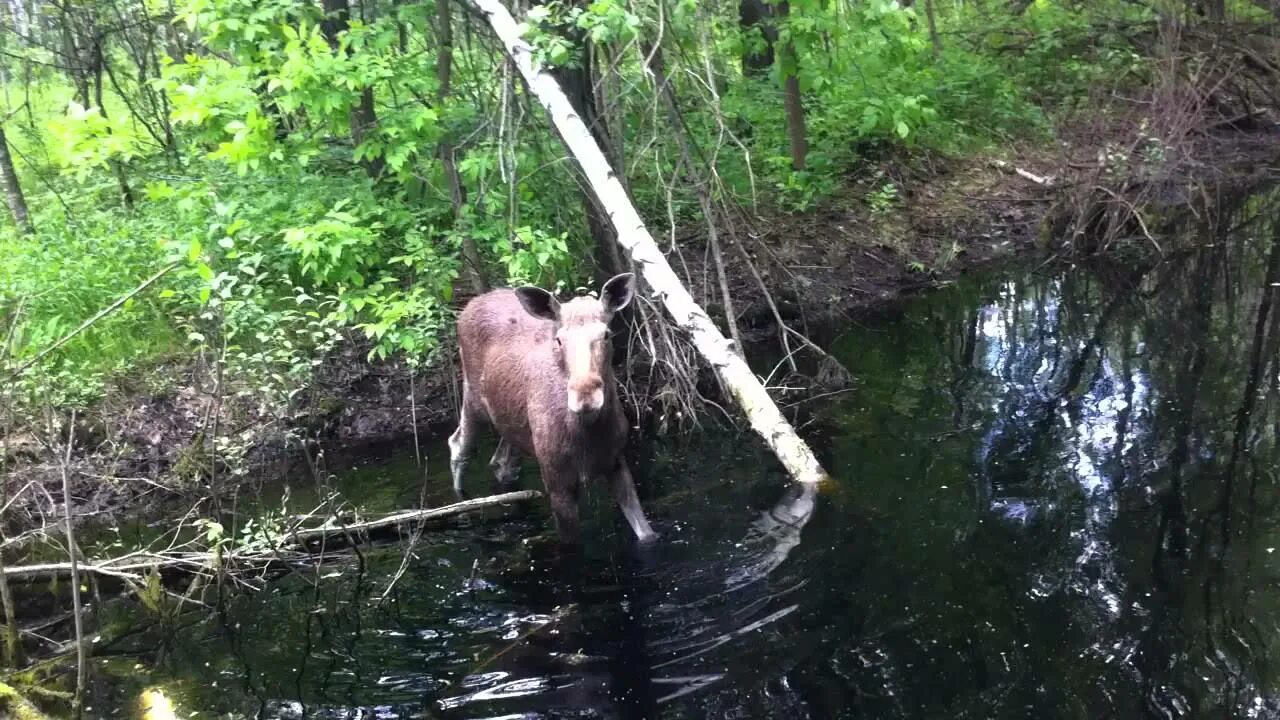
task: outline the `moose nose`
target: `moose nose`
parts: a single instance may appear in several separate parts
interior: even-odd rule
[[[570,387],[568,391],[568,407],[570,411],[579,414],[594,414],[602,408],[604,400],[603,384],[598,382],[584,384],[576,387]]]

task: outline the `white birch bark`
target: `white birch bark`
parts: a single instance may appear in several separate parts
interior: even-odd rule
[[[677,325],[688,332],[697,350],[709,362],[746,416],[751,426],[764,440],[795,480],[807,483],[821,482],[828,477],[809,447],[794,431],[757,377],[683,285],[645,225],[594,138],[576,113],[555,78],[534,65],[531,47],[521,38],[519,26],[499,0],[469,0],[486,18],[524,78],[529,89],[547,111],[562,140],[577,161],[599,203],[604,208],[616,230],[619,244],[625,249]]]

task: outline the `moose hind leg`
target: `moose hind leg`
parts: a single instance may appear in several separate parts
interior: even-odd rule
[[[514,446],[505,439],[500,438],[498,445],[489,463],[491,469],[500,488],[509,488],[514,487],[518,479],[520,460],[520,453]]]
[[[645,516],[636,492],[632,476],[625,461],[620,461],[617,468],[610,475],[611,488],[615,500],[619,506],[638,541],[645,544],[654,541],[658,538],[657,533],[653,530]]]
[[[450,450],[450,467],[454,491],[461,498],[466,498],[463,489],[463,478],[467,462],[474,450],[478,425],[477,418],[468,408],[464,393],[463,409],[461,413],[458,427],[450,437],[448,442]]]

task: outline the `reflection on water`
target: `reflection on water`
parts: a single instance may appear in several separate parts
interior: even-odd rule
[[[1255,200],[1203,238],[1213,246],[1152,266],[1072,268],[981,278],[911,302],[893,316],[850,329],[834,346],[858,382],[820,411],[818,445],[838,481],[830,493],[792,486],[745,437],[706,436],[648,445],[640,464],[651,510],[665,542],[642,553],[629,547],[604,493],[595,493],[585,556],[572,567],[551,548],[521,540],[546,528],[545,512],[431,534],[420,541],[401,576],[402,547],[383,547],[320,576],[292,575],[183,630],[156,676],[176,680],[191,708],[265,717],[665,717],[678,718],[803,717],[1274,717],[1280,714],[1280,578],[1277,476],[1280,380],[1280,252],[1276,208]],[[395,481],[399,465],[364,470],[348,493],[373,476]],[[149,635],[128,651],[146,655]]]

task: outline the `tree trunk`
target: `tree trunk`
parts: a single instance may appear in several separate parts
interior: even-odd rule
[[[359,100],[349,111],[349,118],[353,147],[357,150],[368,136],[377,129],[378,123],[372,87],[364,87],[361,93]],[[322,33],[332,49],[337,52],[339,48],[339,35],[349,28],[350,9],[348,0],[321,0],[325,18],[321,21]],[[385,158],[381,154],[376,157],[362,157],[360,163],[370,178],[378,179],[385,168]]]
[[[788,40],[783,50],[782,72],[784,76],[784,102],[787,119],[787,129],[793,170],[799,171],[806,169],[807,147],[807,135],[805,118],[798,75],[798,59],[794,41]],[[777,4],[778,17],[789,18],[789,2],[784,1]]]
[[[739,0],[739,26],[745,40],[754,40],[754,31],[758,30],[765,44],[763,49],[751,44],[744,43],[742,62],[743,74],[749,76],[759,76],[768,72],[775,60],[774,44],[777,39],[777,30],[770,21],[771,14],[769,6],[762,0]]]
[[[573,67],[561,67],[554,70],[558,83],[577,115],[585,125],[598,146],[611,155],[613,151],[612,141],[597,118],[594,86],[594,66],[591,53],[584,51],[580,63]],[[583,206],[589,231],[594,243],[594,260],[597,268],[603,276],[608,277],[626,270],[617,247],[618,240],[609,223],[604,210],[597,205],[590,192],[583,189]],[[560,28],[574,42],[585,47],[585,35],[575,26]]]
[[[15,225],[22,234],[30,234],[34,229],[31,222],[28,207],[14,165],[3,126],[0,126],[0,177],[8,206]]]
[[[802,106],[799,79],[795,74],[787,75],[784,91],[784,101],[787,115],[789,144],[793,170],[800,171],[806,169],[807,149],[807,136],[804,111]]]
[[[12,668],[19,668],[24,661],[24,654],[17,622],[14,598],[7,576],[2,576],[0,580],[0,609],[4,614],[4,626],[0,631],[3,635],[4,641],[3,656],[5,666]],[[0,557],[0,574],[4,573],[5,564]]]
[[[7,577],[3,575],[0,579],[0,610],[4,615],[4,623],[0,633],[3,637],[3,661],[6,666],[12,668],[19,668],[25,659],[16,614],[14,598]],[[2,551],[0,551],[0,574],[4,574],[5,564]],[[7,493],[0,483],[0,500],[7,500]],[[7,448],[5,439],[0,439],[0,452],[5,452]],[[0,464],[3,464],[4,455],[0,455]]]
[[[676,324],[687,332],[697,350],[711,365],[744,412],[753,429],[763,438],[792,476],[799,482],[820,482],[828,477],[805,442],[795,433],[754,373],[682,284],[644,224],[594,138],[554,77],[534,67],[531,48],[522,38],[517,24],[499,0],[470,0],[482,12],[526,80],[529,89],[543,105],[569,151],[575,157],[601,207],[606,209],[621,246],[625,248]]]
[[[89,107],[90,100],[88,79],[84,69],[85,65],[75,38],[74,19],[64,4],[61,8],[61,34],[63,59],[75,88],[75,98],[82,106]]]
[[[437,63],[438,97],[438,109],[442,114],[451,92],[453,49],[452,17],[450,0],[437,0],[436,5],[438,56]],[[451,142],[447,128],[437,148],[450,197],[455,225],[459,221],[466,199],[465,189],[461,182],[456,163],[455,148]],[[489,287],[474,238],[469,235],[464,235],[461,242],[462,255],[468,280],[474,292],[480,294],[487,291]]]
[[[408,53],[408,26],[404,21],[400,9],[404,4],[406,0],[393,0],[393,12],[397,33],[397,47],[400,54],[404,55]]]
[[[349,27],[349,0],[322,0],[322,7],[324,16],[321,22],[322,33],[332,49],[336,50],[338,46],[338,36]]]
[[[930,37],[933,53],[936,58],[941,56],[942,48],[940,37],[937,29],[934,6],[934,0],[924,0],[928,32]]]
[[[369,135],[377,130],[378,122],[374,101],[373,87],[364,87],[361,92],[359,103],[350,110],[349,117],[353,144],[357,149],[363,144]],[[366,156],[361,158],[360,162],[369,177],[376,179],[382,175],[385,168],[385,159],[382,153],[372,157]]]
[[[91,57],[95,106],[105,121],[109,117],[103,101],[103,77],[105,65],[105,60],[99,39],[95,38],[91,50]],[[107,161],[112,170],[120,190],[122,200],[126,208],[132,209],[134,205],[134,196],[128,181],[128,177],[123,162],[117,159]],[[106,133],[111,133],[109,124]]]

